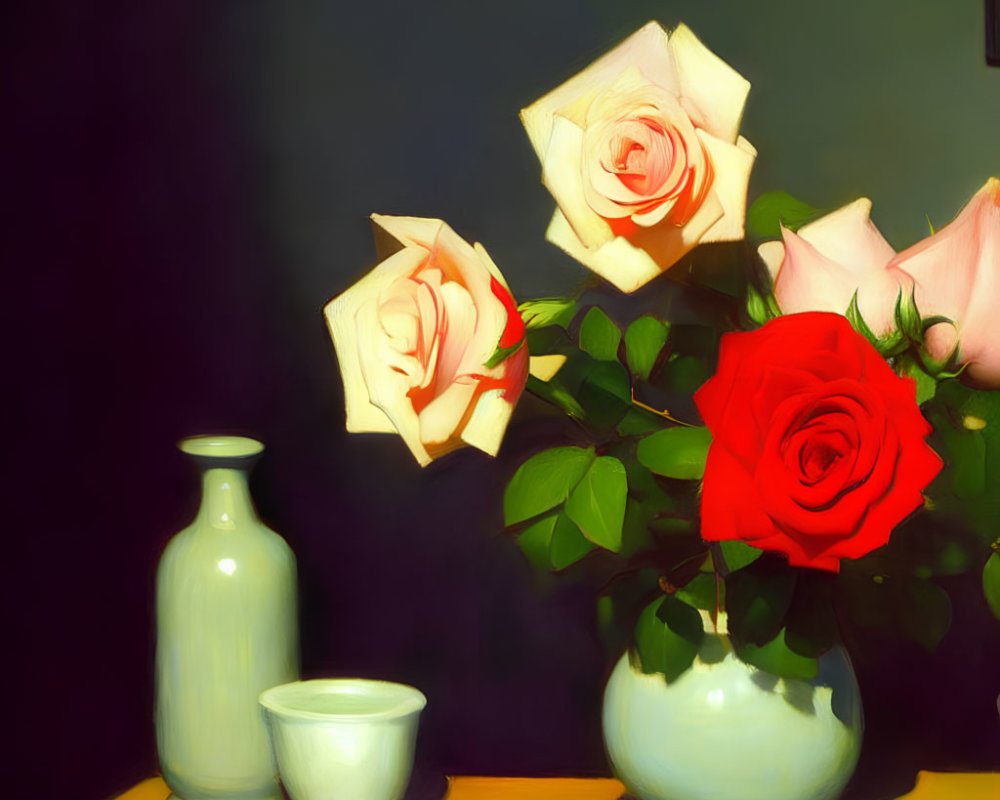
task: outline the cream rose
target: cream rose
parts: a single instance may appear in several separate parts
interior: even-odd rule
[[[855,293],[858,292],[858,307],[864,320],[877,335],[885,334],[895,327],[894,310],[901,279],[900,274],[888,267],[896,253],[870,220],[871,200],[861,198],[802,227],[797,233],[782,228],[782,241],[766,242],[757,249],[773,279],[775,299],[783,313],[788,314],[810,311],[829,311],[845,315]]]
[[[756,150],[737,133],[750,83],[706,48],[684,24],[669,34],[652,21],[596,62],[522,111],[520,116],[542,165],[543,182],[556,200],[557,209],[546,233],[548,239],[622,290],[629,293],[654,278],[701,242],[738,240],[743,237],[747,185]]]
[[[941,360],[948,359],[957,343],[959,361],[967,365],[964,375],[973,383],[990,388],[1000,388],[1000,179],[990,178],[950,224],[898,255],[890,265],[914,279],[917,306],[923,316],[941,315],[953,320],[954,325],[941,324],[928,330],[927,347],[932,356]]]
[[[480,244],[469,245],[441,220],[372,215],[378,244],[386,246],[380,263],[369,274],[325,306],[325,315],[338,357],[345,390],[347,429],[353,432],[398,432],[421,465],[463,445],[471,445],[495,456],[514,406],[526,382],[528,362],[523,323],[502,275]]]

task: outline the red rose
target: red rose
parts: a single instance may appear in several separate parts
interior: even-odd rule
[[[887,542],[893,527],[922,503],[921,492],[941,468],[942,462],[923,439],[932,430],[917,407],[914,380],[897,376],[873,347],[840,314],[813,312],[777,317],[756,331],[726,334],[722,339],[718,372],[694,394],[698,408],[713,437],[705,469],[701,513],[704,540],[743,540],[758,548],[786,553],[791,564],[838,571],[841,558],[858,558]]]

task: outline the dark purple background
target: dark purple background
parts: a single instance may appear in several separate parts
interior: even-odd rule
[[[305,4],[298,10],[251,0],[194,4],[155,0],[96,7],[35,3],[7,13],[1,27],[5,138],[0,179],[8,197],[3,237],[7,374],[4,623],[4,793],[15,798],[107,798],[154,772],[151,605],[156,561],[167,539],[189,521],[198,499],[195,472],[173,446],[182,436],[205,431],[247,432],[269,445],[252,484],[262,516],[289,541],[299,560],[303,613],[303,665],[306,675],[355,673],[414,682],[428,694],[419,758],[448,772],[498,774],[602,774],[606,769],[599,732],[600,690],[609,665],[592,628],[590,594],[571,580],[544,586],[534,579],[512,541],[500,535],[500,490],[523,455],[569,433],[531,398],[520,405],[499,459],[464,450],[420,471],[396,437],[345,435],[340,384],[319,309],[373,263],[366,215],[371,211],[445,217],[461,234],[484,241],[521,297],[567,290],[581,270],[541,238],[551,205],[514,112],[651,17],[690,22],[712,47],[768,89],[748,111],[748,134],[763,152],[753,188],[806,192],[774,165],[785,160],[828,206],[851,200],[865,176],[873,193],[911,194],[891,162],[923,128],[867,166],[859,144],[826,118],[830,144],[814,157],[815,132],[782,128],[766,112],[783,112],[807,126],[806,114],[782,94],[799,74],[769,62],[778,35],[756,43],[743,31],[755,21],[680,2],[668,17],[657,2],[613,12],[618,4],[515,1],[471,10],[468,3]],[[918,768],[1000,769],[1000,733],[994,701],[1000,686],[1000,635],[970,578],[956,581],[955,629],[934,657],[904,643],[861,638],[852,648],[868,714],[867,740],[851,797],[882,798],[903,793]],[[990,111],[971,91],[951,164],[927,160],[925,209],[942,223],[1000,162],[981,157]],[[840,33],[878,40],[860,5],[808,24],[790,13],[782,24],[832,49]],[[958,14],[956,40],[981,62],[981,26]],[[912,79],[920,94],[955,57],[947,52]],[[970,85],[996,99],[998,83],[958,59]],[[885,130],[899,110],[863,104],[871,130]],[[921,235],[897,219],[889,225],[897,237]],[[914,31],[933,30],[931,15],[915,14]],[[837,65],[816,59],[810,74],[836,73]],[[904,122],[931,116],[918,106]],[[918,42],[923,62],[937,51]]]

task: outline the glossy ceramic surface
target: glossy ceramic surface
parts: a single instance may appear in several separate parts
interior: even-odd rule
[[[272,688],[261,694],[261,700],[282,782],[292,800],[401,800],[406,790],[412,767],[419,715],[426,703],[423,694],[413,687],[395,683],[357,679],[303,681]]]
[[[195,522],[171,539],[161,559],[157,579],[156,729],[161,770],[175,797],[185,800],[261,800],[281,797],[257,700],[264,688],[298,678],[298,646],[295,560],[284,540],[261,523],[252,504],[247,484],[247,471],[264,446],[254,440],[241,437],[215,436],[184,440],[180,445],[202,468],[203,499]]]
[[[854,673],[844,651],[837,647],[821,658],[818,677],[812,681],[778,679],[736,659],[727,637],[710,633],[694,666],[669,685],[662,675],[646,675],[632,666],[626,654],[617,664],[609,680],[604,697],[603,729],[606,748],[616,773],[634,796],[643,800],[831,800],[839,796],[855,768],[861,745],[863,724],[860,698]]]

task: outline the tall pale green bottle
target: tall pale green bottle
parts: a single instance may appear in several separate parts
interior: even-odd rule
[[[277,800],[280,796],[265,729],[256,700],[264,689],[299,679],[295,556],[282,538],[262,524],[252,503],[247,484],[248,473],[264,445],[246,437],[206,436],[182,440],[180,449],[194,458],[202,473],[202,500],[196,519],[167,544],[157,572],[156,732],[161,770],[175,797],[184,800]]]

